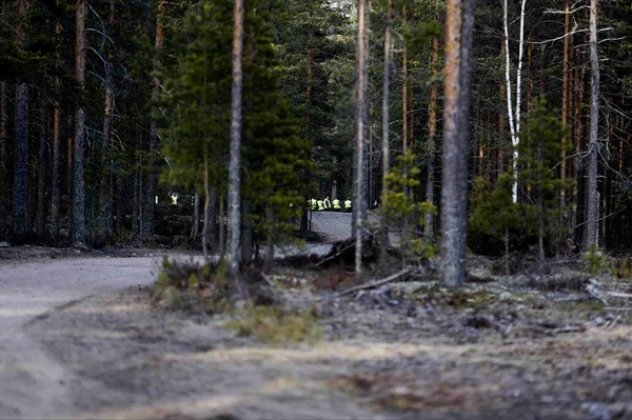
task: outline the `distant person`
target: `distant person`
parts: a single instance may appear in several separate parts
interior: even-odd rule
[[[318,211],[323,211],[325,209],[323,200],[317,200]]]
[[[318,207],[316,199],[313,198],[309,200],[309,204],[310,210],[315,211],[316,211]]]
[[[346,199],[344,203],[344,208],[346,212],[350,212],[352,209],[352,201],[350,199]]]
[[[326,210],[330,210],[331,208],[331,202],[329,198],[330,197],[326,197],[323,203]]]
[[[340,204],[340,200],[336,198],[332,202],[334,212],[335,211],[341,211],[341,209],[342,209]]]

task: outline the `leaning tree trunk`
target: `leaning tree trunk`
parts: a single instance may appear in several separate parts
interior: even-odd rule
[[[17,239],[23,239],[29,230],[28,215],[28,208],[29,198],[28,187],[29,183],[28,178],[28,104],[29,88],[25,82],[19,82],[16,87],[15,112],[14,119],[15,123],[14,138],[14,150],[13,163],[14,171],[13,194],[13,232]],[[22,49],[25,47],[26,37],[25,31],[22,23],[18,23],[16,30],[16,38],[18,47]],[[18,7],[21,18],[25,17],[29,7],[29,0],[19,0]]]
[[[463,197],[467,197],[467,164],[469,133],[470,89],[473,55],[474,0],[448,0],[446,6],[446,25],[444,107],[444,124],[442,166],[441,238],[442,280],[446,285],[453,287],[461,286],[464,282],[465,272],[466,227],[467,219],[467,203]]]
[[[356,150],[355,197],[354,202],[357,207],[356,216],[355,255],[355,272],[359,275],[362,271],[362,242],[365,236],[364,230],[367,217],[367,209],[365,183],[366,166],[365,149],[368,137],[368,78],[369,44],[369,30],[370,0],[358,0],[357,62],[356,133]]]
[[[591,83],[590,139],[588,151],[588,161],[587,196],[586,235],[583,246],[584,250],[587,251],[593,246],[597,245],[599,211],[598,174],[599,142],[599,107],[600,85],[600,71],[598,49],[597,11],[598,5],[598,0],[591,0],[590,17],[590,57],[592,78]]]
[[[71,244],[74,246],[85,246],[85,182],[84,178],[85,132],[85,119],[84,96],[83,91],[77,109],[76,107],[75,118],[74,153],[73,176],[72,220],[71,233]],[[76,5],[76,37],[75,60],[75,78],[81,90],[85,88],[86,55],[86,32],[85,23],[87,11],[87,7],[86,0],[77,0]]]
[[[229,196],[228,203],[228,259],[231,276],[236,280],[239,270],[240,253],[239,247],[241,222],[240,208],[240,175],[241,157],[242,103],[242,66],[244,19],[244,0],[234,0],[234,22],[232,46],[232,73],[230,147],[229,176],[228,192]]]
[[[386,258],[387,247],[389,242],[389,221],[386,212],[389,204],[388,199],[389,188],[388,181],[388,175],[390,171],[390,100],[391,72],[393,57],[392,22],[393,21],[392,10],[392,0],[388,0],[385,32],[384,39],[384,64],[383,87],[382,116],[382,160],[383,168],[382,191],[382,236],[380,252],[380,260],[383,265]]]
[[[157,163],[159,146],[158,125],[156,120],[153,117],[150,122],[149,157],[149,170],[145,192],[142,200],[144,204],[143,215],[143,220],[140,233],[142,241],[148,239],[154,232],[155,204],[155,198],[157,186]],[[155,42],[155,54],[158,55],[163,45],[165,28],[164,27],[164,13],[166,4],[166,0],[159,0],[157,8],[157,12]],[[161,82],[158,77],[154,77],[154,97],[159,96]],[[157,71],[159,63],[157,56],[154,60],[154,71]]]

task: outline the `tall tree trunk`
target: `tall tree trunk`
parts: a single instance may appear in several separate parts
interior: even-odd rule
[[[101,154],[105,159],[103,163],[104,176],[101,182],[98,207],[99,211],[99,230],[105,240],[110,241],[113,230],[113,192],[114,182],[112,152],[112,135],[115,97],[114,93],[113,58],[112,47],[108,47],[107,59],[104,65],[105,95],[103,130],[103,140]],[[108,21],[113,26],[115,19],[115,4],[113,0],[110,0],[110,13]]]
[[[312,133],[313,127],[312,95],[313,87],[313,50],[310,45],[307,50],[306,65],[306,113],[307,129],[309,130],[308,135]],[[300,228],[301,232],[306,232],[310,229],[309,222],[309,208],[303,203]],[[308,187],[311,185],[312,179],[312,174],[311,169],[307,168],[305,170],[305,181]],[[313,36],[310,32],[309,42],[311,42]]]
[[[586,236],[584,239],[584,250],[588,251],[593,245],[597,245],[598,239],[599,200],[598,183],[598,164],[600,143],[599,140],[599,107],[600,85],[600,69],[598,49],[598,32],[597,28],[598,6],[598,0],[591,0],[590,17],[590,40],[591,86],[590,140],[588,150],[588,177],[587,184],[588,205],[586,219]]]
[[[23,239],[29,230],[29,194],[28,187],[29,183],[28,178],[28,104],[29,88],[25,82],[19,82],[16,87],[15,111],[14,150],[13,214],[13,232],[17,239]],[[16,28],[16,39],[19,48],[24,49],[26,41],[26,33],[22,22],[20,21]],[[25,19],[29,6],[28,0],[18,0],[18,7],[20,19]]]
[[[231,275],[235,280],[238,274],[240,257],[239,246],[241,225],[240,198],[241,181],[240,176],[241,158],[242,116],[242,65],[244,22],[244,0],[234,0],[234,23],[232,45],[232,74],[230,146],[229,177],[228,192],[229,196],[228,211],[228,259]]]
[[[565,0],[564,32],[565,36],[564,40],[563,61],[562,103],[561,112],[561,121],[562,127],[565,131],[568,126],[570,106],[570,75],[572,71],[571,66],[571,36],[568,35],[571,29],[571,16],[570,11],[571,9],[570,0]],[[561,154],[560,179],[563,184],[568,174],[566,158],[567,153],[566,149],[569,141],[566,130],[561,140]],[[566,187],[563,186],[561,190],[560,202],[563,209],[566,205]]]
[[[435,156],[438,114],[438,102],[439,88],[437,83],[439,68],[440,41],[438,36],[435,36],[432,41],[431,65],[432,81],[430,96],[428,122],[427,169],[426,188],[425,201],[429,203],[434,203],[435,171]],[[434,216],[432,212],[428,212],[425,216],[424,227],[424,236],[427,241],[432,241],[434,237]],[[435,1],[435,6],[434,18],[435,22],[439,23],[439,2]]]
[[[471,94],[470,89],[473,60],[474,0],[448,0],[446,4],[446,29],[444,93],[444,122],[442,168],[441,237],[442,280],[447,286],[456,287],[464,284],[467,212],[467,204],[464,198],[467,197],[467,164],[469,133],[469,121]]]
[[[354,204],[357,208],[356,217],[355,256],[355,272],[359,275],[362,271],[362,242],[365,236],[364,230],[367,217],[367,208],[365,182],[366,166],[365,149],[367,145],[369,124],[368,117],[368,76],[369,54],[369,32],[370,0],[358,0],[358,12],[357,55],[357,66],[356,129],[356,146],[357,154],[356,158],[355,193]]]
[[[39,118],[40,122],[38,160],[38,176],[35,227],[37,237],[40,242],[45,239],[46,203],[45,197],[46,191],[46,107],[45,100],[42,96],[40,99],[40,113]]]
[[[198,238],[199,234],[200,212],[200,196],[199,192],[195,192],[194,197],[194,203],[193,222],[191,232],[191,239],[195,240]]]
[[[85,144],[85,120],[84,95],[83,91],[75,115],[74,157],[73,174],[73,183],[71,245],[76,246],[85,246],[85,185],[84,174],[85,170],[84,166]],[[81,90],[85,89],[86,53],[86,30],[85,25],[87,10],[86,0],[76,0],[76,38],[75,61],[75,78]]]
[[[158,125],[156,120],[153,117],[150,123],[149,156],[149,172],[147,178],[147,183],[143,200],[144,204],[143,221],[140,234],[142,240],[147,240],[154,232],[155,200],[157,185],[157,164],[159,149]],[[154,71],[158,71],[159,63],[158,55],[163,47],[165,29],[164,26],[164,15],[167,0],[158,0],[156,25],[155,44],[155,52],[156,57],[153,64]],[[154,77],[154,96],[157,97],[160,93],[161,80],[157,77]]]
[[[508,116],[513,149],[513,168],[514,182],[512,188],[512,199],[515,204],[518,200],[518,161],[519,157],[518,148],[520,141],[521,98],[522,88],[522,72],[524,48],[524,34],[525,16],[526,0],[521,0],[520,31],[518,61],[518,66],[516,74],[516,97],[515,110],[512,103],[510,65],[509,31],[508,12],[507,0],[503,0],[503,7],[504,40],[505,44],[505,77],[507,98]]]
[[[61,199],[60,184],[61,180],[60,173],[61,154],[60,150],[61,144],[61,113],[60,96],[61,80],[59,76],[61,56],[61,24],[58,18],[55,25],[56,47],[56,62],[55,67],[57,75],[55,79],[56,91],[56,96],[53,103],[53,123],[51,165],[51,238],[54,244],[59,240],[60,228],[60,209]]]
[[[389,205],[388,200],[389,189],[388,182],[388,175],[390,171],[390,100],[391,78],[391,72],[393,57],[392,22],[393,22],[392,4],[392,0],[388,0],[387,3],[385,35],[384,36],[384,54],[382,116],[382,162],[383,166],[382,191],[382,234],[380,253],[381,264],[384,264],[386,257],[386,253],[389,242],[389,221],[386,215],[386,211]]]
[[[7,85],[5,81],[1,81],[0,84],[0,168],[6,170],[7,161],[8,157],[7,151],[8,137],[8,128],[7,95]]]
[[[207,235],[209,228],[210,199],[209,176],[208,159],[208,155],[206,147],[204,149],[204,175],[203,173],[204,181],[204,209],[203,224],[202,241],[203,255],[206,262],[209,262],[209,259]]]
[[[60,230],[60,206],[61,202],[60,183],[60,169],[61,157],[60,152],[61,130],[61,108],[58,100],[54,102],[53,121],[52,154],[51,173],[51,237],[54,242],[58,241]]]
[[[409,122],[408,124],[409,111],[408,107],[409,103],[408,96],[409,92],[408,87],[408,51],[405,37],[404,39],[402,49],[402,149],[403,153],[407,152],[409,144]],[[404,4],[402,11],[402,21],[405,26],[407,23],[407,9]]]

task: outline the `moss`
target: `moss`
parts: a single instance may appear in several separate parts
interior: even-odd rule
[[[318,341],[322,336],[322,330],[315,315],[311,311],[287,312],[277,307],[261,306],[254,306],[250,305],[235,314],[236,318],[226,324],[226,327],[237,331],[240,336],[252,336],[267,343],[276,344],[306,342],[312,343]]]

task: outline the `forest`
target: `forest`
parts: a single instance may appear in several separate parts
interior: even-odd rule
[[[114,418],[398,418],[500,418],[511,417],[625,418],[632,414],[632,340],[632,3],[623,0],[2,0],[0,16],[0,327],[5,312],[12,314],[6,329],[33,338],[43,350],[12,361],[0,355],[0,383],[3,363],[60,365],[55,372],[70,372],[70,357],[82,362],[59,398],[46,378],[36,381],[47,398],[62,405],[30,405],[27,392],[0,401],[0,418],[55,416]],[[203,374],[186,384],[177,382],[196,363],[244,395],[210,393],[237,400],[226,405],[205,395]],[[321,388],[311,397],[303,386],[290,398],[292,380],[314,382],[347,396],[333,403]],[[156,378],[138,366],[162,359],[172,387],[152,385]],[[102,399],[83,403],[84,376],[101,376]],[[260,356],[278,376],[268,401],[258,366]],[[117,393],[116,382],[144,384],[142,395]],[[118,367],[106,374],[97,368],[108,359]],[[29,298],[28,292],[49,297],[48,305]],[[211,349],[224,346],[239,353],[214,354]],[[168,399],[174,394],[195,397],[193,402]],[[101,334],[70,333],[71,325]],[[119,335],[127,351],[106,340]],[[21,337],[5,354],[27,346]],[[222,366],[221,359],[244,364],[244,368]],[[92,307],[101,315],[92,319],[81,312]],[[69,287],[72,279],[96,284]],[[131,354],[134,368],[120,364]],[[256,377],[257,391],[244,385]],[[334,372],[337,357],[345,373]],[[87,349],[100,348],[101,360]],[[273,353],[280,347],[298,354]],[[328,379],[315,381],[320,369]]]

